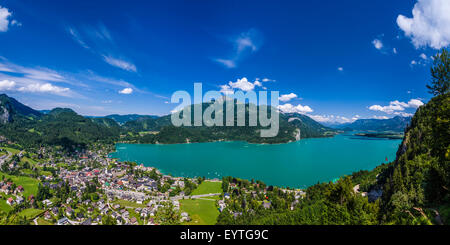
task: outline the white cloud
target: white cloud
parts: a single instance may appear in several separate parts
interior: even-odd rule
[[[422,53],[421,53],[418,58],[419,59],[412,60],[410,64],[412,66],[417,65],[421,65],[425,66],[430,63],[433,57],[428,57],[426,54]]]
[[[267,90],[267,87],[263,86],[263,82],[274,81],[276,81],[266,78],[265,78],[261,80],[260,78],[256,78],[253,82],[249,81],[246,77],[242,77],[241,79],[237,79],[236,82],[229,81],[228,84],[220,85],[219,84],[220,90],[220,92],[224,94],[225,95],[230,95],[234,94],[235,90],[241,90],[245,92],[253,91],[256,87],[259,87],[264,90]]]
[[[12,17],[12,12],[7,8],[0,6],[0,32],[7,32],[9,28],[10,25],[15,26],[21,26],[22,24],[16,20],[10,20],[11,15]]]
[[[427,60],[428,57],[423,53],[421,55],[420,53],[420,58],[424,59],[422,60]]]
[[[130,94],[134,91],[133,90],[132,88],[124,88],[124,89],[119,91],[120,94]]]
[[[263,78],[262,81],[263,82],[276,82],[276,80],[271,79],[267,78]]]
[[[75,41],[84,48],[86,49],[90,49],[90,48],[81,37],[76,29],[74,28],[69,27],[67,30],[68,32]]]
[[[43,82],[61,82],[74,85],[80,85],[80,83],[71,81],[60,73],[54,70],[48,68],[42,67],[26,67],[9,62],[7,59],[0,57],[0,72],[16,73],[21,75],[20,76],[16,76],[9,74],[10,77],[15,77],[14,81],[26,79],[33,80],[37,80]],[[4,75],[0,74],[0,79],[8,76],[9,75]]]
[[[237,63],[245,56],[255,52],[258,50],[262,43],[261,33],[255,29],[250,29],[249,31],[241,33],[240,35],[230,40],[233,43],[234,49],[233,53],[227,58],[218,58],[212,60],[219,63],[223,65],[228,68],[233,68],[237,67]]]
[[[292,93],[288,94],[285,94],[280,96],[279,99],[279,100],[283,102],[287,102],[293,99],[299,97],[296,94]]]
[[[359,115],[356,115],[351,118],[352,119],[343,116],[327,115],[307,115],[316,121],[322,123],[341,124],[346,123],[350,123],[355,121],[360,118]]]
[[[300,105],[294,106],[292,104],[286,103],[288,104],[280,105],[279,104],[278,108],[281,112],[286,113],[297,113],[304,114],[313,112],[313,108],[312,110],[309,106],[304,106]]]
[[[343,71],[343,67],[338,67],[338,69],[337,67],[338,71]]]
[[[234,90],[228,85],[221,85],[220,88],[221,88],[220,92],[226,95],[230,95],[234,93]]]
[[[134,64],[127,61],[112,57],[112,56],[103,55],[103,57],[104,61],[111,65],[127,71],[134,72],[138,71],[137,70],[135,65]]]
[[[121,52],[118,52],[117,47],[113,40],[112,36],[108,29],[104,25],[100,23],[97,27],[88,26],[81,29],[82,31],[81,33],[77,31],[77,29],[73,27],[67,27],[66,30],[70,35],[79,45],[88,50],[93,54],[101,57],[103,61],[115,67],[128,71],[133,72],[137,72],[137,68],[133,63],[122,58],[115,57]],[[88,44],[85,40],[89,40]]]
[[[62,82],[66,80],[62,75],[57,72],[47,68],[39,68],[37,69],[33,68],[29,68],[21,67],[23,68],[19,71],[24,74],[25,74],[26,77],[31,79],[49,81],[58,82]]]
[[[369,110],[375,111],[379,111],[384,112],[388,114],[406,114],[401,112],[408,108],[411,108],[416,109],[424,104],[423,103],[423,102],[418,99],[411,99],[408,103],[397,101],[399,100],[391,101],[388,106],[375,105],[369,106]]]
[[[410,117],[414,115],[412,113],[400,112],[395,112],[392,114],[397,115],[404,117]]]
[[[70,90],[69,88],[65,88],[53,85],[49,83],[43,83],[45,84],[37,83],[32,83],[34,84],[29,84],[25,86],[18,88],[18,91],[27,92],[38,92],[45,93],[64,94],[65,92],[69,92]]]
[[[0,58],[0,90],[9,91],[13,91],[33,93],[49,93],[67,97],[74,97],[81,98],[82,96],[73,91],[69,88],[54,85],[50,82],[55,82],[75,85],[79,85],[79,83],[68,79],[59,73],[50,69],[41,67],[35,68],[25,67],[8,62],[5,58]]]
[[[239,53],[240,53],[247,49],[250,49],[252,52],[257,51],[258,48],[252,39],[252,38],[249,33],[242,33],[241,36],[236,39],[237,51]]]
[[[383,44],[381,40],[377,39],[375,39],[372,41],[372,45],[373,44],[375,48],[379,50],[383,48]]]
[[[261,87],[262,85],[259,81],[251,82],[250,83],[246,77],[241,78],[243,79],[237,79],[237,81],[235,82],[231,82],[231,80],[228,84],[228,89],[232,88],[233,89],[239,89],[246,92],[254,90],[255,86],[257,86]],[[222,87],[222,89],[227,89],[226,87]]]
[[[405,31],[405,35],[409,37],[416,48],[428,46],[435,49],[439,49],[448,46],[450,43],[450,1],[446,0],[418,0],[412,11],[412,19],[402,15],[397,16],[397,24],[401,30]]]
[[[395,48],[393,48],[393,53],[396,54],[397,54],[397,49]]]
[[[20,26],[18,27],[22,26],[22,23],[16,20],[12,20],[11,23],[12,26]]]
[[[110,42],[113,42],[113,39],[111,34],[107,27],[101,23],[100,23],[96,26],[98,27],[92,26],[88,26],[84,28],[85,33],[89,34],[88,35],[94,39],[97,39]]]
[[[101,76],[97,74],[90,70],[87,70],[89,71],[85,74],[80,75],[82,76],[83,80],[87,80],[91,81],[98,82],[106,84],[111,85],[122,87],[130,87],[134,89],[134,90],[138,90],[135,86],[128,82],[121,79],[119,80],[112,78]]]
[[[0,91],[5,91],[14,90],[16,86],[16,82],[8,80],[2,80],[4,81],[0,81]]]
[[[222,59],[215,59],[215,61],[222,64],[228,68],[235,68],[236,66],[236,64],[234,60]]]
[[[417,108],[425,104],[421,101],[417,99],[411,99],[408,103],[408,107],[411,108]]]
[[[376,119],[389,119],[389,117],[385,116],[377,116],[375,115],[371,118]]]

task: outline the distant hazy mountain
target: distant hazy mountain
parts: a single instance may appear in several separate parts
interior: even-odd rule
[[[411,117],[405,117],[398,116],[388,119],[359,119],[352,123],[348,124],[342,124],[338,126],[335,126],[335,128],[347,130],[366,131],[388,131],[403,132],[411,120]]]
[[[115,114],[111,115],[108,115],[104,117],[112,119],[121,125],[125,124],[127,122],[137,120],[143,118],[149,118],[151,119],[158,118],[158,116],[150,115],[142,115],[134,114],[122,115]]]

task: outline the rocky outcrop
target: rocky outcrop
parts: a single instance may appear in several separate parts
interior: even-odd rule
[[[10,114],[8,109],[4,106],[0,106],[0,122],[3,124],[5,124],[11,121],[11,114]]]
[[[297,128],[294,133],[295,140],[298,141],[301,139],[301,133],[300,129]]]

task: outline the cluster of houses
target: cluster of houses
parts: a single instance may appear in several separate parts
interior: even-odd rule
[[[229,183],[229,190],[233,192],[237,189],[246,194],[251,196],[253,199],[261,201],[261,204],[264,209],[269,209],[272,207],[272,203],[266,195],[268,191],[268,187],[258,191],[256,190],[248,190],[245,188],[241,188],[234,183]],[[300,200],[306,196],[306,192],[301,189],[280,189],[283,193],[290,194],[294,195],[294,200],[295,201],[291,202],[290,209],[293,210],[295,209],[296,205],[300,203]],[[222,212],[224,211],[230,201],[228,201],[231,197],[230,193],[223,193],[223,199],[217,201],[219,211]],[[231,213],[235,218],[243,214],[241,212],[234,212],[230,210]],[[259,184],[254,185],[259,189]]]
[[[7,198],[6,203],[12,206],[12,205],[16,204],[20,204],[24,202],[24,198],[22,196],[23,191],[24,193],[24,188],[20,185],[14,188],[14,186],[15,186],[13,182],[7,182],[1,181],[0,184],[0,192],[4,193],[6,195],[12,195],[15,197],[14,198],[10,196],[10,197]]]
[[[146,172],[155,171],[160,176],[158,181],[144,175],[135,176],[130,169],[130,165],[117,163],[100,150],[96,151],[80,151],[70,155],[53,148],[46,148],[42,147],[37,153],[40,160],[46,159],[44,164],[38,162],[38,166],[56,169],[55,176],[41,176],[42,185],[52,190],[56,190],[68,183],[71,191],[76,193],[77,201],[70,198],[63,200],[61,205],[55,206],[51,199],[42,201],[43,207],[45,211],[41,217],[48,221],[56,222],[57,225],[78,224],[83,225],[98,224],[102,222],[102,217],[109,216],[113,218],[117,224],[136,224],[140,223],[155,224],[156,214],[160,208],[170,206],[176,211],[180,212],[180,204],[178,200],[185,198],[183,190],[175,195],[170,195],[171,192],[178,188],[182,190],[185,188],[184,178],[177,178],[162,174],[156,169],[141,165],[135,166],[134,170]],[[24,200],[21,194],[24,190],[22,186],[16,186],[11,182],[0,182],[0,191],[9,196],[6,201],[10,205],[21,204]],[[81,198],[89,186],[96,182],[99,196],[98,201],[85,200],[81,202]],[[170,188],[165,193],[158,191],[158,186],[162,186],[167,182],[171,183]],[[189,221],[189,215],[182,211],[180,222]],[[117,204],[119,200],[126,200],[121,205]],[[134,203],[131,207],[126,206],[127,202]],[[81,205],[85,211],[79,212]],[[30,194],[31,200],[35,198]],[[77,207],[75,212],[73,207]]]

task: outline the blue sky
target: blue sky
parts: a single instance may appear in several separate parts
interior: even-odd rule
[[[5,93],[36,109],[50,109],[56,107],[69,107],[84,115],[128,114],[132,113],[161,115],[168,114],[176,105],[168,103],[173,92],[180,90],[193,91],[193,82],[203,82],[203,90],[275,90],[284,95],[281,110],[305,113],[322,122],[346,122],[358,118],[389,117],[413,113],[418,106],[431,98],[424,85],[428,82],[431,58],[440,48],[449,46],[450,39],[449,0],[393,1],[202,1],[61,1],[1,0],[0,7],[0,92]]]

